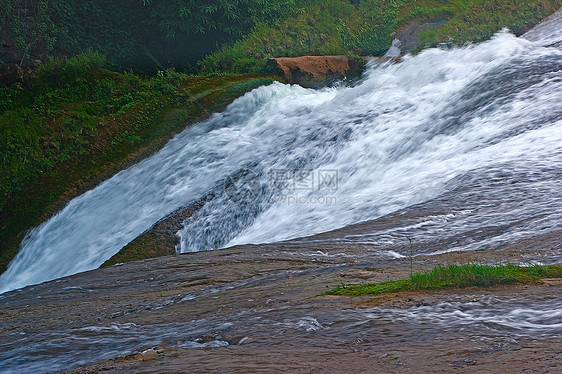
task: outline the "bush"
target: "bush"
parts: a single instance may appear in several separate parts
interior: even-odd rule
[[[339,0],[328,0],[326,1],[310,1],[309,5],[301,11],[297,11],[293,17],[279,20],[273,24],[263,23],[258,23],[247,36],[231,45],[224,47],[202,60],[199,65],[201,73],[210,73],[225,70],[238,73],[268,73],[265,62],[268,58],[286,56],[341,54],[348,52],[342,45],[337,29],[337,25],[351,23],[352,19],[357,16],[356,10],[350,3]]]
[[[106,57],[97,52],[92,51],[88,51],[68,59],[60,58],[50,58],[46,61],[39,64],[34,72],[30,82],[32,87],[41,89],[50,88],[58,88],[68,86],[73,83],[80,80],[85,80],[90,73],[97,71],[104,67],[106,63]]]

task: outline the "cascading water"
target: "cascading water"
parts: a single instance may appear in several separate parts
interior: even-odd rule
[[[544,40],[533,42],[502,32],[486,43],[450,50],[430,49],[416,56],[407,56],[399,64],[371,65],[359,85],[314,91],[278,83],[252,91],[232,104],[226,111],[187,129],[171,141],[156,155],[124,171],[72,201],[60,212],[28,235],[24,241],[20,252],[0,279],[0,292],[96,268],[160,219],[177,209],[211,195],[211,199],[184,223],[185,228],[179,232],[182,252],[214,249],[238,244],[272,242],[320,233],[378,217],[441,196],[458,187],[465,175],[499,169],[533,173],[547,195],[545,199],[552,202],[552,212],[541,216],[546,230],[560,229],[560,187],[562,155],[562,50],[545,47]]]

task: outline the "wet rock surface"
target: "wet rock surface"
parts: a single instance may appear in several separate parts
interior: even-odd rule
[[[104,266],[108,266],[142,259],[153,258],[168,255],[173,255],[178,251],[179,239],[175,234],[183,228],[183,222],[194,214],[209,201],[215,196],[212,192],[203,198],[190,205],[178,209],[166,217],[160,220],[149,229],[125,246],[116,254],[104,263]]]
[[[189,350],[178,348],[167,350],[160,359],[153,362],[140,364],[134,361],[123,359],[102,363],[74,371],[73,373],[119,372],[132,373],[173,373],[188,370],[195,372],[212,372],[225,371],[239,373],[255,372],[264,373],[286,372],[291,373],[329,372],[337,373],[350,372],[451,373],[500,373],[504,372],[521,373],[535,372],[548,373],[558,372],[560,365],[560,351],[555,346],[562,344],[562,340],[556,339],[548,343],[534,342],[515,344],[507,348],[483,350],[475,342],[460,346],[453,346],[447,341],[434,343],[430,345],[413,342],[382,346],[371,349],[360,348],[362,341],[356,342],[356,347],[323,349],[314,349],[303,347],[298,350],[287,348],[268,351],[239,346],[230,347],[221,357],[223,364],[217,364],[216,350],[210,349]],[[185,356],[191,356],[188,361]]]
[[[425,372],[475,369],[490,372],[543,368],[546,373],[560,367],[560,325],[556,315],[562,294],[561,283],[554,281],[543,285],[398,294],[373,297],[344,297],[318,296],[325,291],[342,283],[350,284],[408,277],[410,259],[382,257],[364,245],[337,245],[287,242],[279,244],[235,247],[230,249],[164,257],[108,267],[1,295],[0,361],[6,368],[17,367],[22,370],[55,372],[85,366],[75,372],[121,371],[128,372],[220,371],[239,372],[335,372],[351,368],[356,372],[377,367],[382,371]],[[475,261],[486,262],[513,261],[525,257],[542,258],[545,244],[538,240],[491,251],[476,251],[415,257],[414,272],[440,263]],[[149,351],[160,344],[164,349],[153,359],[113,358]],[[542,240],[551,243],[562,238],[559,233]]]

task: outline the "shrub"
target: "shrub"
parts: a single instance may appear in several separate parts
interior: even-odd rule
[[[32,87],[37,89],[56,88],[68,86],[73,83],[79,80],[85,80],[87,75],[104,67],[106,63],[106,58],[98,52],[89,51],[67,59],[50,57],[47,61],[39,64],[34,72],[30,82]]]

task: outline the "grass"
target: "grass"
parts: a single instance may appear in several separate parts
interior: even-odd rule
[[[155,77],[143,77],[130,72],[119,73],[103,69],[104,59],[94,52],[64,60],[51,60],[38,67],[34,74],[20,86],[4,87],[0,93],[0,157],[2,161],[0,172],[0,274],[17,252],[26,231],[39,224],[63,206],[66,201],[93,187],[98,183],[126,167],[153,153],[184,128],[223,108],[235,99],[250,90],[273,81],[274,77],[239,75],[192,76],[173,71],[159,72]]]
[[[451,44],[460,44],[485,40],[504,27],[508,28],[517,34],[521,34],[545,17],[553,13],[562,6],[562,0],[361,0],[356,8],[345,0],[310,0],[286,18],[270,24],[259,24],[247,35],[234,43],[224,46],[200,62],[201,72],[228,71],[242,73],[263,73],[268,71],[265,62],[268,58],[287,56],[345,54],[350,56],[365,55],[382,55],[389,47],[395,31],[407,22],[415,19],[424,20],[446,19],[451,20],[442,28],[423,32],[420,36],[420,41],[427,45],[434,45],[445,42]]]
[[[494,265],[466,264],[459,265],[437,266],[431,271],[412,274],[408,279],[395,280],[378,283],[371,283],[349,286],[341,285],[325,293],[327,295],[341,295],[352,296],[373,295],[408,291],[476,287],[488,287],[513,284],[528,284],[539,283],[542,278],[562,278],[562,265],[550,265],[546,266],[538,265],[523,267],[510,264],[506,265]]]
[[[421,15],[425,12],[436,14],[450,15],[450,20],[443,28],[424,32],[420,36],[420,40],[426,44],[433,45],[440,43],[448,43],[461,44],[465,42],[478,42],[488,39],[496,32],[503,28],[507,28],[517,35],[521,35],[544,18],[558,10],[562,5],[562,0],[529,0],[525,1],[513,0],[462,0],[450,1],[426,0],[433,5],[421,9]]]

